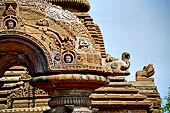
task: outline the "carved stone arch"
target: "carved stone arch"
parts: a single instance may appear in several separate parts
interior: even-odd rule
[[[0,46],[1,44],[0,53],[0,69],[1,71],[0,76],[2,76],[7,69],[13,66],[23,66],[27,67],[31,75],[34,76],[38,74],[42,74],[48,72],[48,64],[47,59],[44,52],[41,47],[40,47],[36,44],[28,40],[24,39],[21,36],[17,35],[4,35],[0,36]]]

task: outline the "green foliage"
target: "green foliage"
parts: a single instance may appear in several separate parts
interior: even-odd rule
[[[165,104],[162,108],[162,113],[166,113],[164,112],[168,113],[166,112],[170,113],[170,88],[169,86],[168,97],[167,95],[164,99],[166,100],[166,106]]]

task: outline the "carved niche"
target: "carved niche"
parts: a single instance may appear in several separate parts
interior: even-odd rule
[[[14,1],[5,1],[4,5],[5,3],[6,10],[4,11],[2,23],[0,24],[2,24],[1,27],[2,25],[1,29],[5,29],[10,30],[19,29],[24,26],[24,23],[20,17],[18,17],[18,4]]]

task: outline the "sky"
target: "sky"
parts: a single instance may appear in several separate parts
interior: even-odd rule
[[[95,23],[98,24],[101,30],[104,40],[106,52],[110,54],[115,57],[121,58],[121,54],[125,51],[131,53],[131,60],[130,58],[131,66],[128,70],[132,73],[126,79],[130,81],[135,81],[135,75],[136,71],[144,69],[142,67],[149,64],[153,64],[155,69],[155,73],[153,77],[158,88],[161,98],[164,98],[168,93],[168,87],[170,87],[170,0],[89,0],[91,7],[89,13],[94,20]]]

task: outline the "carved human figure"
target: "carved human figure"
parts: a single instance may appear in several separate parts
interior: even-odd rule
[[[14,29],[15,27],[15,22],[13,20],[9,20],[9,22],[8,20],[6,24],[8,29]]]
[[[64,59],[65,63],[72,63],[73,59],[72,55],[68,54],[64,56]]]

